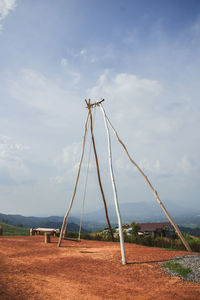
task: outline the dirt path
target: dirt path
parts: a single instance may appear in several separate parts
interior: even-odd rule
[[[192,299],[196,300],[200,299],[200,285],[190,282],[183,281],[177,277],[170,277],[163,272],[159,267],[158,262],[169,259],[175,256],[187,255],[189,253],[182,251],[167,251],[157,248],[152,248],[131,244],[126,244],[126,248],[128,264],[125,266],[121,265],[120,247],[118,243],[111,243],[91,241],[83,241],[79,243],[71,241],[64,241],[61,248],[57,248],[57,239],[53,238],[51,244],[44,244],[43,236],[35,236],[31,237],[0,237],[0,300],[42,300],[51,299],[55,300],[98,299],[118,299],[122,300],[149,299],[169,299]]]

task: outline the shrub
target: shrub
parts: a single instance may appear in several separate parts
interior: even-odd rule
[[[75,232],[68,231],[67,233],[67,237],[72,238],[78,238],[78,234],[79,233]]]
[[[167,249],[172,250],[185,250],[185,247],[182,242],[179,238],[175,239],[172,239],[164,237],[159,237],[153,238],[152,236],[148,235],[138,236],[137,234],[135,235],[128,235],[124,232],[124,241],[130,243],[134,243],[147,246],[154,247],[158,247]],[[98,232],[94,233],[81,233],[81,238],[84,239],[90,240],[107,241],[112,241],[111,234],[104,234],[101,232]],[[200,252],[200,239],[192,237],[188,234],[186,234],[185,237],[191,248],[193,252]],[[68,236],[71,237],[78,237],[77,233],[68,232]],[[115,234],[115,242],[119,242],[119,236]]]

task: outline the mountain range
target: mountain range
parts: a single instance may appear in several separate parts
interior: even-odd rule
[[[128,203],[124,203],[120,204],[120,211],[123,223],[129,223],[133,221],[136,222],[154,222],[165,221],[168,219],[158,203],[155,201],[153,202],[144,202]],[[171,202],[167,202],[166,208],[171,217],[178,223],[183,224],[193,224],[200,227],[200,209],[198,210],[195,208],[188,209],[182,206],[179,206]],[[103,208],[94,212],[85,214],[84,217],[84,221],[91,222],[106,223],[105,212]],[[108,207],[108,212],[111,223],[117,223],[117,217],[115,207],[114,205]]]
[[[59,216],[42,217],[26,216],[18,215],[4,214],[0,213],[0,221],[14,226],[30,228],[35,228],[39,227],[48,228],[61,228],[63,220],[63,217]],[[74,217],[70,217],[68,220],[68,227],[67,227],[69,231],[73,231],[75,232],[79,231],[79,225],[80,221],[78,219]],[[83,227],[82,230],[83,232],[87,232],[86,231]]]
[[[124,203],[120,204],[120,210],[123,223],[140,222],[160,222],[167,221],[167,218],[158,203],[156,201],[152,203],[146,202],[128,203]],[[21,226],[29,228],[39,227],[56,228],[60,228],[62,224],[63,220],[63,216],[36,217],[32,216],[29,217],[20,215],[2,214],[0,212],[0,221],[16,226]],[[194,208],[187,210],[183,206],[178,206],[173,203],[168,203],[166,207],[169,213],[173,218],[176,223],[180,225],[193,228],[200,227],[200,211]],[[104,208],[96,211],[89,213],[84,214],[83,223],[83,232],[92,232],[107,226]],[[79,231],[80,218],[79,214],[75,216],[70,216],[68,220],[68,230],[73,231]],[[117,224],[117,218],[115,208],[115,206],[109,206],[108,210],[110,221],[113,226]]]

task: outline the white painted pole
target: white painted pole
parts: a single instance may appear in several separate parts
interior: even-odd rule
[[[119,231],[120,243],[121,248],[122,264],[125,265],[126,263],[126,257],[124,243],[124,239],[123,235],[121,218],[118,201],[117,191],[115,182],[112,164],[112,159],[111,144],[110,135],[106,117],[104,109],[100,103],[99,105],[102,111],[104,119],[107,135],[108,145],[109,163],[110,172],[112,184],[113,189],[115,206],[118,220]]]

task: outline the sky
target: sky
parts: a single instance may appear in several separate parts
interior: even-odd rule
[[[125,0],[83,0],[0,0],[0,168],[0,213],[43,216],[64,214],[70,202],[77,173],[87,111],[84,99],[90,99],[93,103],[104,97],[103,105],[108,116],[131,155],[148,177],[164,204],[173,212],[173,205],[184,207],[187,212],[191,207],[199,212],[200,142],[199,136],[200,120],[200,0]],[[152,193],[141,176],[129,161],[120,145],[112,134],[113,164],[119,199],[119,203],[155,201]],[[108,162],[107,138],[101,111],[96,107],[94,133],[105,194],[108,205],[114,205]],[[88,180],[85,211],[90,212],[103,207],[98,185],[93,152],[92,151]],[[91,138],[88,132],[85,154],[79,185],[72,212],[77,215],[81,210]]]

